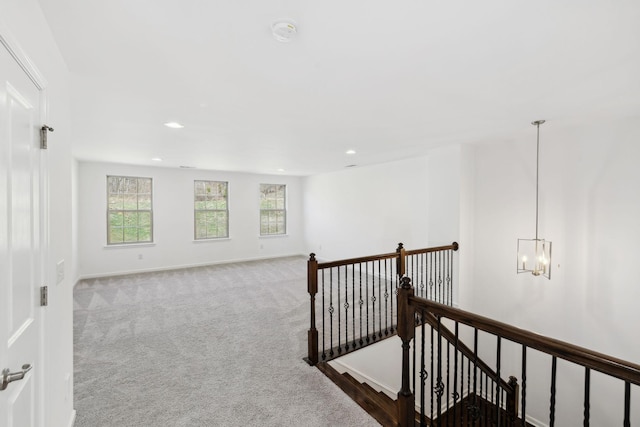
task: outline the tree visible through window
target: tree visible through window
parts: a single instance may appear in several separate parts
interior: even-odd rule
[[[225,238],[229,236],[228,227],[228,183],[215,181],[194,181],[194,206],[195,240],[206,239]]]
[[[147,242],[153,242],[152,213],[152,179],[148,178],[117,176],[107,176],[108,219],[107,244],[123,244]]]
[[[260,235],[281,235],[286,234],[286,185],[280,184],[260,184]]]

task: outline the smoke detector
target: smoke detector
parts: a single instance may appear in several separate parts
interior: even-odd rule
[[[285,43],[290,42],[292,38],[296,35],[297,31],[297,27],[293,21],[289,21],[281,20],[276,22],[271,25],[272,33],[275,39],[280,42]]]

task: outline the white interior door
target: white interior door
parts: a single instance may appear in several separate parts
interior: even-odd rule
[[[40,91],[5,48],[0,43],[0,370],[8,369],[10,373],[16,373],[15,381],[6,384],[6,389],[0,391],[0,427],[32,427],[38,425],[41,408],[42,368],[39,364],[41,347],[40,303],[39,289],[43,282],[41,232],[39,127],[40,117]],[[26,364],[33,366],[21,380],[17,380]]]

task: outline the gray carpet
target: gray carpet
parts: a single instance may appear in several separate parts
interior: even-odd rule
[[[130,426],[377,426],[376,422],[316,369],[303,362],[302,357],[306,354],[309,304],[306,289],[306,258],[297,257],[274,260],[240,263],[82,281],[74,289],[75,407],[77,411],[76,427]]]

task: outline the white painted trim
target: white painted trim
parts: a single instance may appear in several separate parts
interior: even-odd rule
[[[526,417],[526,421],[531,424],[537,427],[548,427],[548,425],[528,415]]]
[[[77,413],[75,409],[73,410],[72,411],[71,416],[68,425],[68,427],[74,427],[76,418],[76,415]]]
[[[340,373],[347,373],[360,382],[366,383],[377,391],[382,392],[389,396],[390,398],[395,400],[397,397],[398,390],[393,390],[390,386],[379,381],[363,373],[338,359],[335,359],[327,362]]]
[[[108,250],[117,249],[130,248],[151,247],[156,246],[157,242],[136,242],[138,243],[119,244],[115,244],[107,245],[103,246],[103,249],[110,249]]]
[[[35,85],[40,91],[44,90],[48,85],[46,80],[41,73],[33,63],[4,23],[0,20],[0,44],[2,44]]]
[[[103,273],[84,275],[79,275],[75,284],[74,287],[82,280],[98,278],[123,276],[128,275],[146,273],[175,270],[215,265],[236,263],[256,261],[293,257],[298,257],[302,255],[298,253],[289,254],[274,256],[257,257],[240,259],[234,259],[191,264],[170,266],[145,269],[133,270],[118,272]]]

